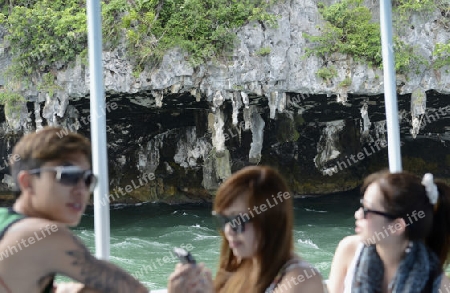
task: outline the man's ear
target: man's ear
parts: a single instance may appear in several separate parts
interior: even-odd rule
[[[33,192],[32,176],[26,171],[23,170],[19,172],[17,176],[17,182],[18,182],[21,193],[28,192]]]

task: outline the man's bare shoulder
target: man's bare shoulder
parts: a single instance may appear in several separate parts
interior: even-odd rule
[[[9,228],[0,242],[0,275],[8,280],[8,286],[10,286],[12,291],[24,292],[25,291],[36,290],[30,288],[40,288],[48,284],[49,279],[51,275],[58,271],[58,266],[54,264],[65,254],[65,250],[74,242],[72,232],[64,225],[49,220],[36,218],[26,218],[15,223]],[[23,280],[23,275],[27,276],[26,281]]]
[[[27,227],[35,228],[38,227],[44,227],[47,225],[58,225],[58,226],[62,225],[57,222],[48,219],[35,217],[26,217],[12,226],[9,230],[26,230]]]
[[[59,234],[56,232],[60,231],[59,235],[64,234],[71,233],[69,229],[64,225],[47,219],[28,217],[30,218],[25,218],[18,222],[12,225],[5,234],[5,240],[10,237],[14,238],[19,237],[21,238],[29,236],[40,236],[44,237],[48,236],[52,234]]]
[[[13,247],[23,252],[21,254],[25,255],[29,253],[43,250],[48,251],[54,249],[63,249],[65,242],[73,242],[74,237],[72,233],[65,225],[46,219],[29,217],[31,218],[26,218],[14,224],[8,229],[0,243],[0,247]]]

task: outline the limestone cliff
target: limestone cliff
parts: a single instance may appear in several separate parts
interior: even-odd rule
[[[312,56],[304,59],[305,49],[310,45],[302,33],[317,35],[323,23],[314,0],[292,0],[273,7],[273,13],[279,15],[277,27],[268,27],[252,22],[238,30],[238,43],[233,53],[220,63],[207,63],[195,68],[188,63],[183,52],[177,49],[167,52],[158,68],[147,67],[136,77],[122,47],[110,52],[103,52],[104,79],[107,107],[103,113],[89,113],[89,92],[90,80],[88,67],[79,59],[73,64],[56,72],[57,89],[51,97],[33,85],[21,90],[27,101],[16,111],[1,111],[0,122],[1,188],[8,191],[10,182],[7,172],[7,159],[14,143],[24,133],[49,125],[58,125],[90,135],[90,116],[106,114],[109,154],[110,200],[117,202],[142,201],[166,201],[171,202],[209,200],[220,183],[236,170],[250,164],[268,164],[279,168],[286,177],[291,188],[298,195],[329,193],[355,188],[368,173],[388,166],[387,157],[382,70],[354,61],[351,56],[336,54],[326,60]],[[450,79],[449,68],[424,69],[397,77],[403,161],[404,169],[419,173],[432,172],[438,177],[450,178]],[[450,28],[435,20],[443,16],[437,10],[431,19],[416,18],[401,38],[407,43],[419,46],[422,56],[431,60],[435,43],[450,41]],[[315,73],[322,67],[331,63],[337,70],[336,76],[324,81]],[[0,53],[1,70],[5,69],[11,60],[9,55]],[[269,54],[257,54],[261,48],[269,48]],[[376,3],[368,6],[375,11],[380,10]]]

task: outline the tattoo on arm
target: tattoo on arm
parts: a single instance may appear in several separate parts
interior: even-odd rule
[[[66,254],[72,258],[71,265],[80,269],[80,274],[81,280],[79,280],[87,286],[102,292],[149,292],[146,290],[144,291],[144,286],[140,284],[137,280],[120,268],[110,263],[98,259],[94,257],[83,243],[74,235],[72,235],[74,243],[75,243],[77,248],[74,250],[67,250]]]

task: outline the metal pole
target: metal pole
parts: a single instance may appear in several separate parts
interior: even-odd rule
[[[380,0],[380,20],[381,36],[384,76],[384,91],[385,101],[386,121],[388,137],[388,145],[389,167],[391,173],[402,172],[401,154],[400,149],[400,139],[398,113],[396,90],[396,79],[394,67],[394,47],[392,39],[392,9],[390,0]]]
[[[93,172],[99,176],[99,183],[94,192],[94,212],[96,257],[102,259],[109,260],[110,252],[110,229],[109,204],[102,204],[101,198],[109,194],[107,156],[106,131],[106,112],[103,83],[102,52],[101,8],[99,0],[87,0],[88,47],[89,53],[90,91],[91,129],[91,133],[93,164]]]

